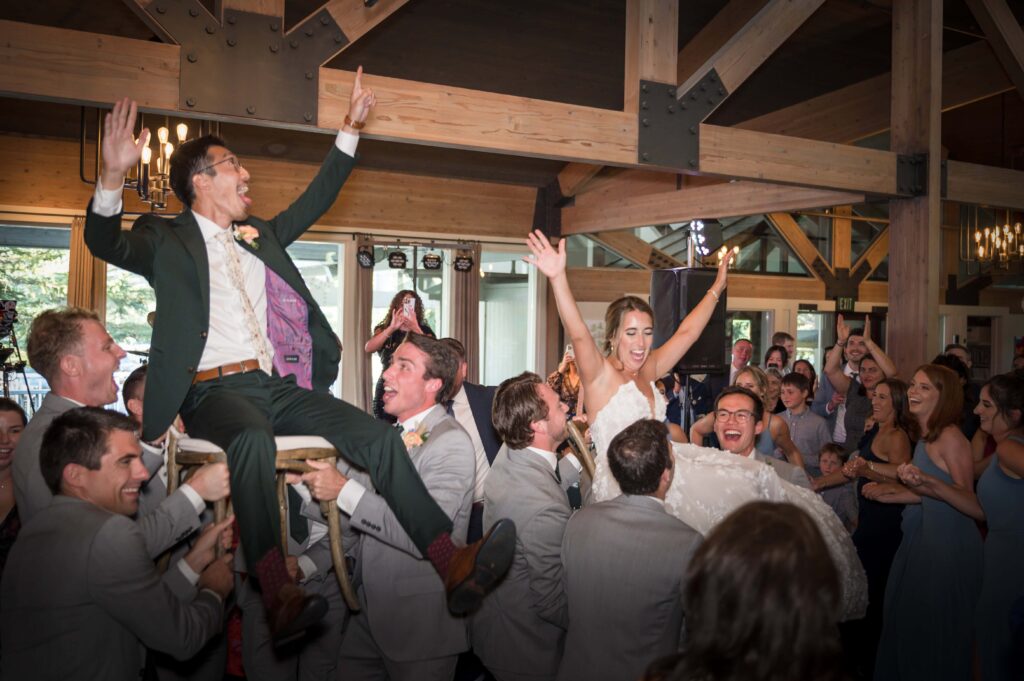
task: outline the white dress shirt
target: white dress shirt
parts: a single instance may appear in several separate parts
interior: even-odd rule
[[[455,420],[460,424],[470,437],[473,446],[475,457],[476,479],[473,497],[473,503],[483,502],[484,483],[490,468],[483,443],[466,394],[464,386],[461,386],[459,392],[454,396],[452,406]]]
[[[192,210],[206,245],[209,266],[210,296],[210,316],[207,340],[198,366],[199,371],[258,357],[258,353],[252,344],[245,321],[242,302],[229,276],[227,266],[228,251],[215,238],[224,228]],[[243,275],[244,287],[255,312],[265,347],[273,359],[273,348],[267,335],[266,269],[262,261],[241,246],[236,240],[231,244],[238,255]],[[122,189],[107,190],[97,181],[92,209],[96,214],[107,217],[115,215],[122,210]],[[359,136],[339,131],[334,144],[340,151],[354,157]]]

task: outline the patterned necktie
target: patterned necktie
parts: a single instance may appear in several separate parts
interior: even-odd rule
[[[227,257],[226,260],[229,277],[239,295],[245,320],[246,328],[249,334],[252,347],[256,351],[259,364],[261,369],[269,375],[272,371],[272,361],[264,340],[264,335],[260,332],[259,323],[252,303],[245,289],[241,265],[233,238],[232,229],[224,229],[215,237],[223,246]]]

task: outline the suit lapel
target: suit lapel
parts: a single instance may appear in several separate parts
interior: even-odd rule
[[[174,233],[178,235],[187,250],[194,260],[197,272],[201,300],[204,307],[204,319],[209,319],[210,289],[209,273],[210,269],[206,246],[200,229],[191,210],[186,210],[173,220],[175,228]]]

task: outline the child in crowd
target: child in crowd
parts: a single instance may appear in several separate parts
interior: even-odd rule
[[[831,433],[824,418],[812,412],[807,405],[807,398],[811,387],[806,376],[793,372],[783,377],[780,398],[786,410],[781,414],[788,426],[791,439],[802,455],[806,471],[809,477],[819,477],[823,471],[819,468],[818,455],[824,445],[831,442]]]
[[[844,484],[824,489],[818,492],[826,503],[833,509],[843,524],[851,533],[856,529],[858,517],[858,509],[854,481],[850,480]],[[826,444],[820,449],[819,460],[820,471],[824,475],[828,475],[837,471],[842,467],[844,450],[841,446],[831,442]]]

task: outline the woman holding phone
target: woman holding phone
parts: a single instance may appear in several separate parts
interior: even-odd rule
[[[424,318],[423,304],[419,296],[412,290],[402,290],[395,295],[390,304],[386,317],[374,327],[372,336],[363,347],[367,353],[377,352],[382,364],[381,374],[376,384],[373,402],[373,413],[376,418],[394,423],[394,418],[383,411],[383,374],[390,366],[393,353],[405,339],[407,333],[411,332],[436,338],[435,334]]]

